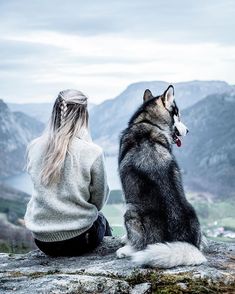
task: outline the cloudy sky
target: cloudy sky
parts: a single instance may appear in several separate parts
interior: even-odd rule
[[[213,79],[224,80],[235,85],[235,0],[199,0],[195,1],[183,0],[153,0],[143,1],[135,0],[120,0],[116,1],[104,0],[95,1],[91,0],[0,0],[0,97],[9,102],[43,102],[53,100],[61,89],[72,88],[81,90],[88,95],[92,102],[98,103],[106,99],[114,97],[127,87],[130,83],[147,80],[162,80],[172,82],[193,80],[194,79],[209,80]]]

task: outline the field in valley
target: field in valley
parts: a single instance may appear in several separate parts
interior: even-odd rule
[[[125,209],[124,205],[122,204],[109,204],[105,206],[102,211],[109,222],[113,230],[112,232],[114,236],[122,236],[125,232],[123,222],[123,216]]]
[[[203,231],[209,238],[222,241],[235,242],[235,200],[231,199],[216,201],[209,195],[194,193],[189,193],[186,195],[195,208],[199,217]],[[1,229],[0,234],[0,252],[13,252],[17,253],[26,252],[34,248],[30,233],[24,227],[22,223],[22,217],[23,219],[26,204],[25,201],[19,202],[13,200],[13,199],[0,198],[0,225]],[[125,234],[125,231],[123,223],[123,216],[125,211],[125,207],[120,190],[112,190],[108,202],[102,210],[103,213],[108,220],[113,230],[113,236],[121,236]]]
[[[220,201],[215,201],[207,195],[203,195],[195,193],[188,193],[187,196],[190,202],[192,203],[198,214],[203,231],[209,238],[225,241],[235,241],[235,200],[231,199]],[[123,216],[125,209],[125,205],[120,203],[118,204],[110,204],[106,205],[102,211],[108,220],[113,229],[113,236],[122,236],[125,232],[123,225]]]

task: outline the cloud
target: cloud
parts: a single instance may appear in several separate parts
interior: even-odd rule
[[[222,1],[218,0],[205,0],[192,1],[184,0],[174,1],[156,0],[145,1],[139,0],[121,1],[110,1],[106,0],[96,1],[89,0],[85,1],[77,0],[71,0],[66,2],[63,0],[53,0],[49,1],[45,0],[37,1],[23,0],[19,1],[15,0],[7,1],[0,1],[0,11],[1,23],[12,30],[23,31],[47,30],[69,34],[89,35],[110,34],[124,34],[129,37],[152,38],[159,41],[170,42],[198,42],[203,41],[221,43],[234,43],[233,30],[235,23],[234,15],[235,11],[234,0],[228,0]]]
[[[152,40],[132,39],[124,37],[104,36],[93,36],[88,37],[48,32],[39,32],[35,34],[30,33],[19,36],[12,35],[5,38],[5,43],[16,48],[16,56],[14,56],[14,50],[10,51],[15,65],[15,70],[10,58],[0,63],[0,78],[8,81],[4,87],[5,91],[1,89],[8,99],[12,96],[12,85],[17,84],[18,92],[13,96],[26,101],[33,98],[44,100],[55,96],[58,90],[71,87],[81,89],[90,95],[94,103],[114,96],[130,83],[142,80],[166,80],[172,82],[193,79],[222,79],[229,80],[234,68],[234,62],[227,62],[224,56],[232,56],[235,51],[235,46],[224,46],[208,43],[190,44],[186,46],[182,44],[156,42]]]
[[[22,0],[0,1],[0,16],[1,20],[0,35],[0,75],[1,81],[0,96],[10,101],[45,101],[56,96],[59,90],[70,87],[80,89],[87,93],[95,103],[113,97],[123,90],[129,83],[145,80],[164,80],[172,82],[194,79],[224,79],[234,84],[234,66],[235,44],[232,30],[235,26],[233,1],[208,0],[188,1],[184,0],[174,1],[153,0],[149,1],[106,1],[85,1],[71,0],[66,2],[61,0],[44,0],[38,1]]]

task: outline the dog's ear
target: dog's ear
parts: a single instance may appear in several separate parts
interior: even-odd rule
[[[168,109],[170,109],[172,104],[173,104],[174,100],[174,87],[171,85],[169,85],[169,86],[164,93],[162,99],[164,106]]]
[[[151,99],[152,97],[153,99],[153,96],[150,90],[148,89],[146,89],[143,96],[143,101],[145,102]]]

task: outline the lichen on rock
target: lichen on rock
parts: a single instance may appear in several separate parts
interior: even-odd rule
[[[112,237],[106,237],[101,245],[93,252],[79,257],[57,257],[59,258],[48,257],[38,250],[31,251],[27,254],[0,254],[0,293],[17,293],[21,294],[30,293],[98,293],[130,293],[134,294],[151,293],[235,293],[235,243],[219,243],[211,241],[208,243],[208,247],[205,253],[208,260],[206,264],[198,266],[177,267],[172,269],[165,270],[153,268],[143,268],[135,266],[129,258],[121,259],[116,258],[115,252],[121,245],[121,239]]]

